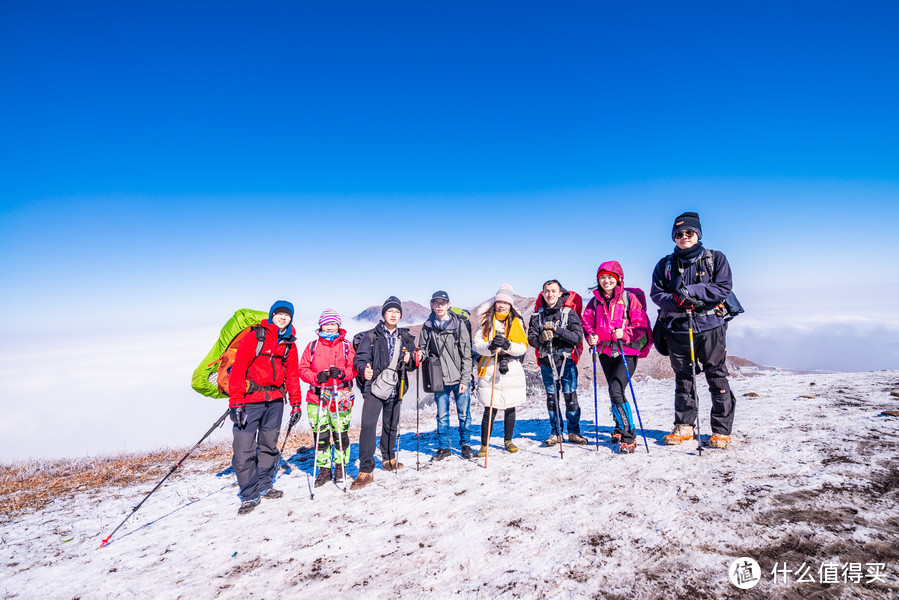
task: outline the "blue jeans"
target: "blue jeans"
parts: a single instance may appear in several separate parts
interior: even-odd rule
[[[459,393],[459,384],[449,386],[445,386],[443,392],[435,393],[434,396],[437,407],[437,429],[439,444],[439,448],[451,449],[450,416],[449,401],[451,392],[455,399],[456,410],[459,421],[459,434],[460,446],[469,446],[471,416],[470,415],[470,389],[466,384],[466,389],[463,393]]]
[[[552,435],[562,436],[563,432],[560,424],[558,411],[555,406],[556,387],[553,378],[553,370],[550,366],[540,365],[541,375],[548,398],[553,397],[552,403],[548,399],[547,406]],[[578,374],[576,364],[569,360],[567,360],[560,381],[562,394],[575,394],[577,390],[577,382]],[[569,406],[567,402],[565,413],[568,424],[569,434],[573,433],[580,435],[579,421],[581,413],[580,407],[575,404],[575,410],[568,410]],[[560,396],[559,400],[565,401]]]

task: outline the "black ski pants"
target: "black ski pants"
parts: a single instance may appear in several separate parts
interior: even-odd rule
[[[254,500],[272,487],[276,468],[275,461],[278,455],[277,443],[284,410],[284,403],[282,399],[268,402],[250,403],[244,405],[248,423],[242,428],[233,425],[233,454],[232,463],[239,485],[239,496],[241,500]]]
[[[726,324],[708,331],[693,334],[693,341],[698,371],[704,372],[711,396],[711,433],[730,435],[732,430],[735,408],[735,398],[729,386],[726,362]],[[665,336],[669,349],[670,364],[675,373],[675,424],[684,424],[695,425],[697,417],[694,383],[692,375],[689,334],[685,333],[673,333],[666,330]]]
[[[482,420],[481,429],[481,445],[485,447],[488,443],[488,430],[492,435],[492,423],[495,419],[499,409],[493,408],[491,413],[490,407],[485,407]],[[510,441],[513,437],[516,418],[515,407],[504,409],[504,441]]]
[[[599,354],[599,361],[608,384],[608,391],[610,396],[612,413],[615,424],[614,432],[621,435],[622,442],[631,443],[635,441],[636,437],[635,428],[628,400],[628,370],[632,377],[636,369],[638,356],[626,355],[627,365],[627,371],[620,356],[614,357],[604,354]]]
[[[401,400],[396,397],[385,400],[378,398],[366,389],[363,393],[363,400],[361,428],[359,442],[359,471],[365,473],[371,473],[375,469],[374,457],[377,423],[383,411],[380,445],[382,461],[396,458],[396,443],[401,411]]]

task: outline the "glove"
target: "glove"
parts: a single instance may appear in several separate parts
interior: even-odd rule
[[[557,327],[558,323],[554,321],[548,321],[544,323],[544,330],[550,330],[555,331]]]
[[[345,371],[341,370],[334,366],[329,369],[328,373],[331,378],[342,380],[345,378]]]
[[[541,337],[541,339],[545,342],[551,342],[554,337],[554,332],[550,329],[546,329],[542,332]]]
[[[512,345],[506,340],[503,334],[497,333],[491,341],[489,345],[489,350],[495,350],[501,348],[506,349]]]
[[[293,427],[300,420],[302,412],[301,411],[301,405],[294,405],[290,414],[289,427]]]
[[[501,346],[503,350],[509,350],[511,347],[511,342],[504,337],[502,337],[502,346]]]
[[[229,416],[232,421],[234,425],[241,429],[245,427],[247,423],[247,417],[244,405],[238,405],[231,408]]]
[[[693,309],[695,306],[691,299],[682,295],[681,292],[675,292],[672,299],[678,306],[684,309]]]
[[[318,373],[316,378],[318,383],[322,384],[326,382],[330,377],[330,373],[328,370],[324,370]]]

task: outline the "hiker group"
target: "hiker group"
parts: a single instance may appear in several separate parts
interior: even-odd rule
[[[225,371],[219,363],[218,391],[228,395],[233,431],[233,466],[239,485],[240,515],[250,512],[264,498],[280,498],[284,493],[272,487],[280,453],[277,446],[285,400],[291,404],[288,432],[302,417],[301,380],[308,385],[305,413],[315,438],[314,483],[317,487],[333,480],[346,487],[350,447],[348,431],[355,399],[354,382],[363,398],[359,443],[359,473],[350,488],[358,490],[373,482],[377,422],[381,419],[380,446],[381,468],[387,472],[402,469],[396,452],[401,403],[410,386],[410,374],[418,370],[425,391],[435,395],[438,448],[430,460],[439,462],[452,454],[454,432],[462,459],[488,458],[494,421],[502,411],[503,448],[511,454],[519,450],[513,442],[517,407],[527,400],[527,384],[523,361],[528,348],[534,348],[545,392],[550,434],[544,444],[562,451],[566,424],[569,444],[589,444],[580,427],[581,410],[578,395],[578,362],[586,344],[593,358],[594,390],[597,361],[607,382],[614,425],[611,440],[619,454],[633,454],[637,445],[636,411],[627,395],[633,373],[654,344],[668,358],[675,373],[674,428],[662,441],[672,445],[699,438],[696,387],[696,373],[704,371],[711,394],[711,448],[726,448],[730,443],[735,403],[727,378],[725,333],[728,319],[741,310],[733,297],[730,267],[724,253],[703,248],[699,215],[689,212],[676,217],[671,234],[676,249],[654,266],[650,298],[660,309],[654,328],[649,322],[644,291],[626,286],[622,266],[614,259],[599,264],[595,286],[585,308],[581,297],[553,278],[544,283],[528,324],[515,306],[512,288],[506,284],[472,314],[452,306],[446,291],[435,291],[430,300],[431,311],[417,340],[400,322],[404,307],[394,295],[383,303],[379,325],[348,340],[338,313],[326,309],[319,318],[316,337],[299,356],[293,323],[294,309],[289,301],[274,302],[266,318],[230,344]],[[480,447],[476,453],[470,445],[472,389],[484,408],[481,424]],[[450,428],[451,402],[458,418],[458,430]]]

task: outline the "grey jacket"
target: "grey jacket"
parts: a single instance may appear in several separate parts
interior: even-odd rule
[[[428,320],[423,324],[420,335],[420,346],[423,356],[439,356],[443,375],[444,385],[449,386],[461,383],[468,383],[471,377],[472,365],[472,345],[470,333],[466,325],[453,313],[449,312],[450,322],[444,330],[437,329],[435,322],[436,317],[432,311]]]

